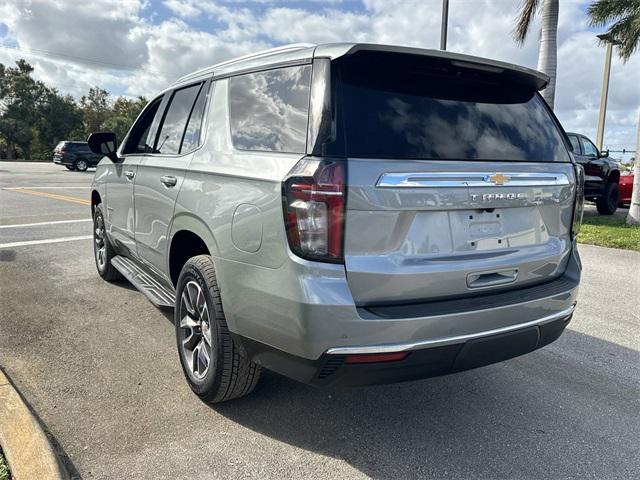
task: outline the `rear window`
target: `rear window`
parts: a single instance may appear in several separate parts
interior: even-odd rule
[[[345,150],[348,156],[365,157],[470,160],[543,161],[570,161],[560,132],[539,95],[530,89],[507,81],[498,73],[450,67],[446,66],[442,60],[433,60],[407,55],[375,54],[381,58],[371,59],[365,52],[339,64],[339,111],[343,117]]]

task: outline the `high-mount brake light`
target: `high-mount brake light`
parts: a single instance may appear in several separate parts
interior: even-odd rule
[[[305,259],[336,263],[343,263],[343,237],[344,223],[346,166],[343,161],[305,157],[296,164],[283,183],[283,203],[287,236],[290,248],[297,255]]]

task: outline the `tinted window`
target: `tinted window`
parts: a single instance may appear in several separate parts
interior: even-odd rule
[[[175,91],[166,112],[159,135],[157,136],[156,147],[154,153],[165,154],[178,154],[180,150],[183,134],[196,97],[201,87],[201,83],[193,86],[188,87]]]
[[[311,70],[311,66],[296,66],[234,77],[230,81],[230,105],[231,133],[234,146],[239,149],[246,150],[272,151],[301,153],[305,151]]]
[[[151,129],[154,119],[158,113],[159,107],[163,98],[160,97],[151,102],[146,108],[138,120],[132,128],[125,146],[123,150],[123,154],[146,153],[153,151],[153,135]]]
[[[579,155],[581,151],[580,148],[578,137],[574,135],[568,135],[569,138],[573,148],[573,152]]]
[[[89,152],[90,150],[88,146],[88,144],[71,144],[71,149],[75,151]]]
[[[581,137],[581,141],[583,149],[583,155],[588,156],[597,156],[597,150],[596,148],[588,139]]]
[[[502,71],[490,72],[454,67],[440,60],[423,59],[415,56],[391,54],[382,61],[383,55],[371,56],[356,54],[359,60],[344,60],[341,69],[341,111],[343,116],[345,148],[349,156],[370,157],[436,159],[532,161],[569,161],[565,144],[557,126],[537,93],[503,76]]]
[[[208,83],[200,90],[185,130],[184,137],[180,151],[181,153],[185,153],[191,151],[199,146],[201,129],[209,85]]]

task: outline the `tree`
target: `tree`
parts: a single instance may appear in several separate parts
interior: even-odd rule
[[[51,89],[47,93],[40,109],[40,113],[37,125],[37,137],[39,142],[43,145],[45,150],[53,148],[60,140],[71,140],[70,135],[82,127],[82,113],[71,96],[61,96],[55,89]]]
[[[84,129],[87,134],[92,132],[99,131],[103,128],[103,124],[110,115],[109,94],[107,90],[98,87],[94,87],[89,90],[89,94],[80,98],[80,106],[83,116]]]
[[[146,97],[138,97],[134,100],[123,97],[118,97],[115,101],[111,109],[112,115],[104,124],[104,129],[116,133],[117,140],[122,141],[126,135],[129,129],[141,111],[147,103]]]
[[[542,91],[542,94],[552,110],[554,108],[557,62],[557,31],[559,7],[559,0],[523,0],[516,24],[513,34],[516,41],[519,45],[523,44],[527,36],[530,27],[541,3],[542,5],[542,20],[539,51],[538,64],[537,68],[549,76],[550,81],[546,89]]]
[[[640,44],[640,0],[596,0],[588,8],[591,26],[604,27],[608,25],[607,33],[618,42],[616,49],[621,59],[626,62],[638,48]],[[626,222],[632,225],[640,225],[640,162],[636,160],[634,164],[634,180],[631,204]],[[636,159],[640,150],[640,115],[639,113],[636,143]]]
[[[119,143],[123,140],[132,124],[126,117],[118,116],[110,116],[105,122],[103,126],[105,131],[109,131],[114,132]]]
[[[0,136],[4,138],[7,145],[7,158],[15,158],[18,148],[20,154],[25,158],[30,158],[32,142],[35,133],[34,126],[37,120],[41,105],[49,91],[44,84],[31,78],[33,67],[24,60],[18,60],[13,68],[0,64]]]

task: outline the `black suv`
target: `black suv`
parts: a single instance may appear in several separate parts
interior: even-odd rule
[[[92,152],[86,142],[76,141],[60,141],[54,149],[53,163],[64,165],[67,169],[72,170],[85,171],[90,167],[95,167],[103,157],[102,155],[97,155]]]
[[[583,166],[585,174],[585,200],[595,202],[599,213],[605,215],[612,215],[617,210],[619,195],[619,185],[620,173],[617,162],[608,158],[610,152],[606,151],[601,152],[585,135],[569,132],[567,134],[572,144],[575,160]]]

